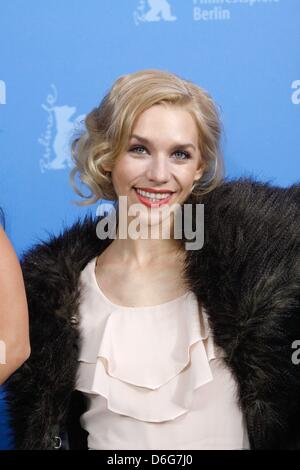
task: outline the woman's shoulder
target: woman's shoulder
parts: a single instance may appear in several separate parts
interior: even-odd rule
[[[34,274],[38,276],[38,273],[64,270],[81,271],[88,261],[94,257],[101,249],[104,242],[97,237],[96,229],[98,220],[90,215],[86,215],[83,219],[78,219],[69,227],[63,227],[59,234],[48,233],[48,238],[40,241],[24,252],[21,258],[22,267],[26,275]]]
[[[246,210],[250,207],[255,207],[259,213],[266,204],[275,206],[281,203],[286,205],[290,203],[296,208],[300,209],[300,181],[286,187],[282,187],[274,184],[269,180],[261,181],[250,175],[233,178],[224,178],[220,184],[210,192],[201,197],[197,198],[197,202],[202,202],[217,208],[219,207],[231,209],[235,208],[240,208]]]
[[[74,224],[67,228],[65,228],[57,235],[50,234],[48,239],[34,245],[24,253],[21,259],[21,263],[31,315],[37,310],[42,310],[51,312],[63,310],[74,301],[75,294],[78,293],[78,287],[79,277],[81,272],[90,260],[94,258],[101,250],[103,246],[103,241],[98,239],[96,232],[97,219],[87,215],[85,218],[76,220]]]
[[[204,229],[206,246],[214,247],[215,253],[223,253],[223,257],[228,253],[228,260],[232,260],[232,253],[243,259],[246,252],[255,248],[256,253],[260,250],[264,253],[269,253],[270,243],[273,247],[282,239],[282,247],[286,249],[288,241],[286,234],[290,234],[290,245],[300,237],[300,183],[296,183],[286,187],[281,187],[274,185],[267,181],[259,181],[251,177],[241,177],[234,180],[225,180],[217,187],[209,193],[193,200],[204,205]]]

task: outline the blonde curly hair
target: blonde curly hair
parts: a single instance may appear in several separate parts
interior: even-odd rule
[[[79,137],[74,140],[72,146],[72,158],[75,164],[70,175],[71,183],[76,193],[85,200],[78,203],[84,205],[92,204],[101,199],[113,200],[118,199],[112,183],[110,172],[105,171],[105,167],[113,167],[115,160],[126,148],[136,120],[142,112],[157,104],[181,106],[191,114],[195,121],[199,132],[199,147],[204,167],[203,176],[195,183],[192,194],[198,196],[208,193],[221,183],[224,177],[224,162],[220,147],[221,133],[221,122],[218,110],[212,98],[207,92],[190,81],[181,78],[176,74],[165,71],[149,69],[140,71],[122,76],[117,79],[110,90],[104,97],[99,106],[95,108],[86,116],[85,123],[86,131]],[[77,173],[80,181],[90,189],[92,194],[85,196],[77,186],[75,179]]]

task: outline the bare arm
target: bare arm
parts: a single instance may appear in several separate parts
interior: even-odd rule
[[[26,361],[30,354],[29,332],[28,321],[28,310],[23,278],[21,268],[16,254],[2,227],[0,225],[0,384],[6,381],[8,377]]]

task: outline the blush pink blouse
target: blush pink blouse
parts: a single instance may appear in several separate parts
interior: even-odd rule
[[[82,297],[79,310],[81,339],[76,389],[84,393],[88,399],[88,410],[80,417],[81,425],[88,433],[88,449],[118,450],[125,449],[250,449],[243,415],[237,403],[237,387],[230,371],[223,360],[224,352],[214,344],[205,309],[200,309],[195,295],[191,291],[173,300],[159,305],[144,307],[130,307],[114,304],[105,296],[97,282],[95,272],[96,257],[81,272]]]

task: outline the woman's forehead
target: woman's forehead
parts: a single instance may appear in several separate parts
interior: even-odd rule
[[[197,142],[198,134],[198,129],[194,117],[186,109],[177,107],[164,108],[164,107],[157,108],[151,107],[143,112],[137,119],[132,128],[129,138],[133,138],[135,136],[146,143],[151,141],[151,138],[164,138],[167,140],[174,140],[174,143],[183,144],[187,144],[189,143],[193,145]]]

